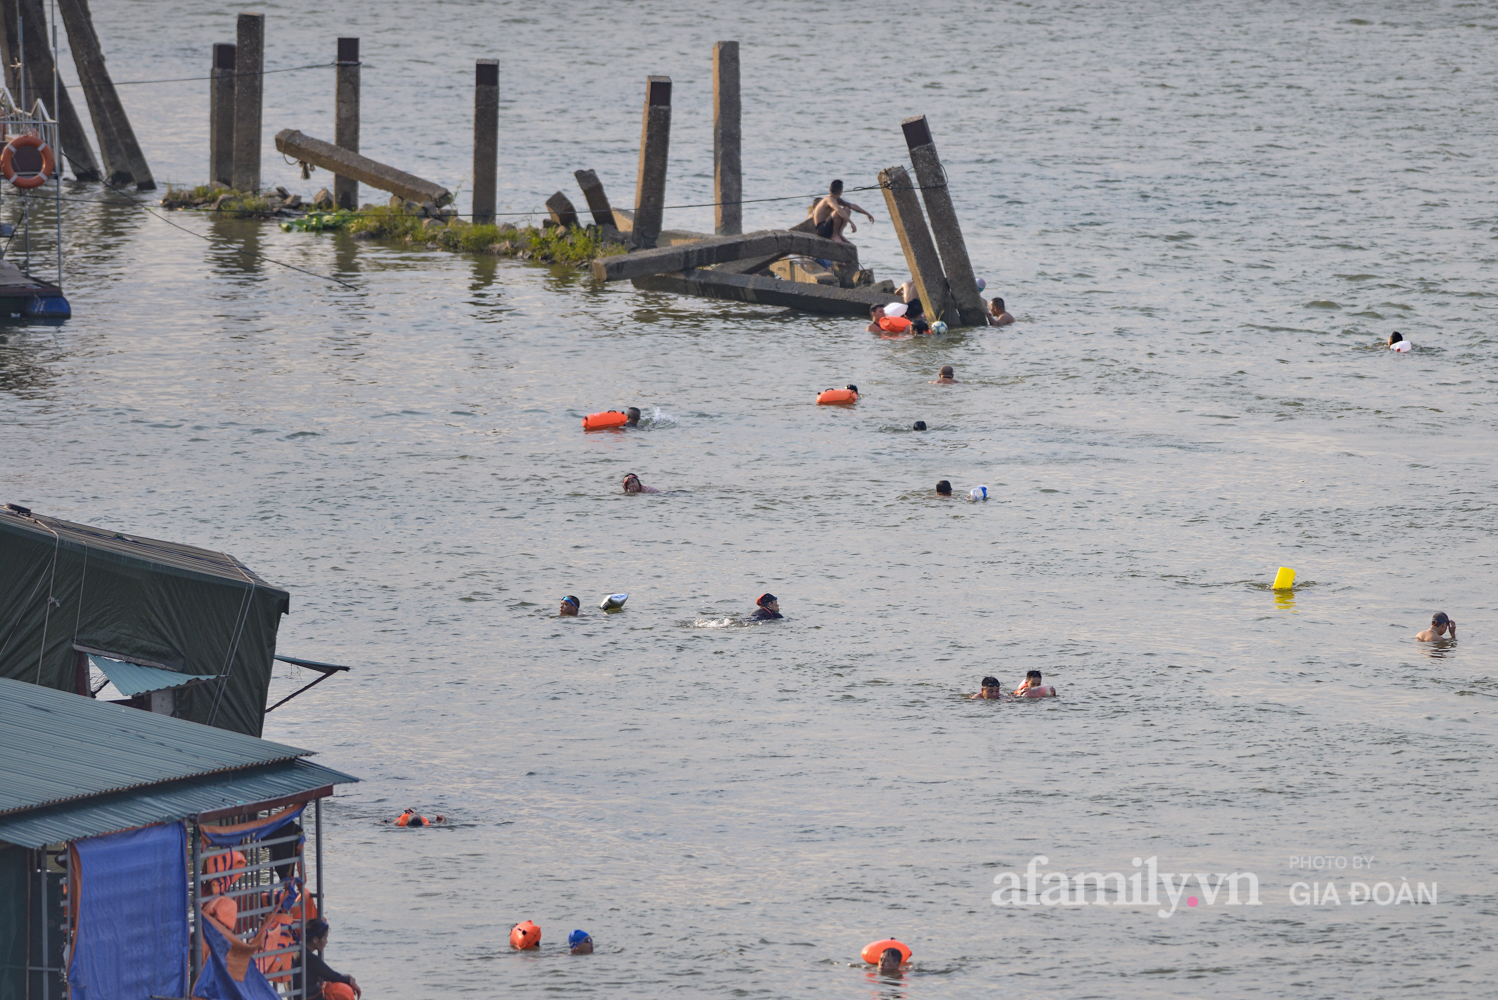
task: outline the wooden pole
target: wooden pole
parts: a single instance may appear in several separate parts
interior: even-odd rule
[[[23,88],[30,99],[41,95],[58,123],[60,152],[67,158],[75,179],[95,182],[101,175],[94,152],[66,86],[54,74],[55,66],[46,28],[46,17],[41,0],[20,0],[19,4],[7,1],[0,3],[0,62],[4,63],[4,83],[18,102]],[[24,26],[26,59],[21,59],[21,30]],[[25,67],[25,87],[21,86],[21,66]],[[52,107],[54,82],[56,87],[56,107]]]
[[[878,178],[886,200],[886,205],[924,308],[924,314],[929,321],[943,320],[951,324],[952,320],[947,282],[911,180],[904,166],[893,166],[879,173]]]
[[[491,224],[495,222],[497,206],[497,134],[499,103],[499,65],[497,60],[477,60],[475,66],[475,106],[473,160],[473,223],[478,224]]]
[[[930,222],[931,228],[959,318],[964,326],[986,325],[985,305],[978,288],[947,183],[947,177],[936,151],[926,116],[922,115],[903,120],[902,127]]]
[[[233,154],[236,46],[229,43],[218,43],[213,46],[213,58],[210,79],[210,182],[231,187],[233,178]]]
[[[264,25],[264,14],[240,14],[237,19],[235,114],[232,188],[242,191],[259,192],[261,180]]]
[[[714,47],[713,62],[715,221],[715,234],[720,235],[742,234],[741,108],[739,47],[737,41],[720,41]]]
[[[576,170],[574,175],[584,195],[596,225],[617,227],[617,222],[601,182],[593,170]]]
[[[86,0],[56,0],[64,22],[80,80],[99,141],[105,174],[111,184],[134,183],[138,191],[155,189],[154,180],[105,65],[105,61]]]
[[[340,37],[337,41],[335,100],[335,145],[352,152],[359,152],[360,106],[360,63],[358,38]],[[358,208],[358,180],[335,174],[333,194],[336,207],[352,210]]]
[[[669,77],[651,76],[647,78],[646,98],[643,111],[641,139],[632,235],[632,241],[637,247],[651,248],[655,246],[662,227],[669,140],[672,84]]]

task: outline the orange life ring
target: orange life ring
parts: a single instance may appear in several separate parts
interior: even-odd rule
[[[0,153],[0,173],[16,187],[26,189],[40,187],[50,179],[55,165],[52,150],[36,135],[21,135],[11,139]],[[25,163],[18,169],[16,162],[17,150],[34,149],[40,154],[40,164]]]
[[[528,919],[514,926],[510,935],[510,945],[517,950],[526,950],[538,947],[541,939],[541,928]]]
[[[819,394],[816,401],[818,405],[848,404],[855,403],[859,397],[856,386],[850,385],[840,389],[830,388]]]
[[[583,430],[611,429],[624,426],[629,419],[625,413],[617,411],[607,411],[588,415],[583,420]]]
[[[868,944],[861,952],[861,956],[865,962],[875,965],[879,964],[880,957],[885,949],[896,948],[902,953],[902,963],[909,961],[913,951],[906,945],[896,939],[886,939]]]

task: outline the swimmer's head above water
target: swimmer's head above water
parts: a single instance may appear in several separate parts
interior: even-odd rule
[[[1392,346],[1393,344],[1398,343],[1404,340],[1402,334],[1397,331],[1393,331],[1389,336],[1387,340],[1388,345]]]
[[[952,488],[949,480],[941,480],[936,485],[936,491],[938,495],[945,496],[952,496]]]
[[[915,431],[924,431],[928,429],[925,421],[918,420],[914,422],[913,429]]]
[[[580,600],[575,596],[567,596],[562,599],[559,611],[559,615],[564,616],[577,616],[580,608]]]
[[[885,975],[900,975],[903,955],[899,948],[890,947],[883,950],[880,956],[879,965],[879,973]]]
[[[1456,624],[1445,612],[1437,612],[1432,618],[1430,628],[1419,633],[1416,638],[1420,641],[1433,641],[1444,637],[1452,639],[1456,639]]]
[[[625,426],[630,427],[638,427],[641,416],[640,408],[631,406],[627,408],[626,412],[627,420]]]
[[[637,475],[632,473],[626,475],[623,480],[623,492],[628,493],[642,493],[643,487]]]

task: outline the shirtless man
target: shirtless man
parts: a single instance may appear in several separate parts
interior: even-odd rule
[[[1438,612],[1433,616],[1430,628],[1417,634],[1416,641],[1435,641],[1443,638],[1456,639],[1456,623],[1443,612]]]
[[[1005,326],[1016,322],[1015,318],[1006,310],[1004,300],[998,297],[990,301],[986,318],[989,326]]]
[[[928,384],[939,384],[943,385],[960,384],[954,377],[954,368],[950,365],[941,367],[938,379],[932,381]]]
[[[915,286],[915,282],[911,280],[903,283],[896,288],[896,293],[907,305],[906,316],[912,320],[923,315],[924,305]]]
[[[626,475],[623,480],[623,492],[630,494],[655,494],[661,492],[659,489],[647,486],[641,483],[641,482],[636,474],[631,473]]]
[[[1013,700],[1011,696],[1002,690],[1000,682],[992,676],[987,676],[982,679],[980,692],[971,696],[970,700],[981,699],[1006,701]]]
[[[1042,684],[1042,672],[1038,670],[1029,670],[1024,681],[1014,693],[1015,697],[1033,698],[1056,697],[1057,693],[1055,687]]]
[[[813,207],[811,216],[818,235],[842,243],[850,243],[841,236],[845,227],[856,233],[858,228],[851,222],[851,214],[855,211],[865,215],[871,222],[875,221],[872,215],[860,207],[841,198],[843,187],[843,180],[833,180],[830,185],[829,194],[818,201]]]

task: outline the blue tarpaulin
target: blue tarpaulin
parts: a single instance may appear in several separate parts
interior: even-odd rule
[[[253,946],[234,940],[225,935],[217,922],[206,917],[203,922],[203,938],[209,949],[208,958],[191,995],[202,1000],[280,1000],[279,995],[252,960]]]
[[[141,1000],[148,997],[184,997],[188,948],[188,884],[185,828],[179,821],[75,842],[79,884],[77,931],[68,976],[73,1000]]]

